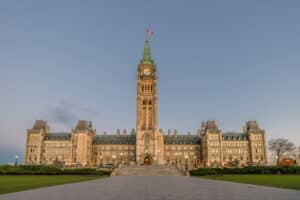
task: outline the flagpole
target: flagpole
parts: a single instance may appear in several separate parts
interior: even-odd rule
[[[150,41],[150,37],[155,33],[151,31],[149,27],[147,27],[146,30],[146,40]]]
[[[147,26],[146,31],[146,40],[149,41],[150,40],[149,33],[149,28]]]

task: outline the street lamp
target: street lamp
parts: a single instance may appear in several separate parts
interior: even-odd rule
[[[177,158],[178,154],[179,153],[175,152],[175,163],[177,167],[178,161],[178,159]]]
[[[101,154],[100,159],[100,168],[102,168],[102,162],[103,156]]]
[[[112,155],[113,163],[113,169],[114,171],[115,163],[116,155]]]
[[[188,169],[188,162],[187,164],[188,159],[188,155],[186,155],[184,156],[185,160],[185,169],[186,173]]]
[[[14,164],[16,168],[18,165],[18,160],[19,156],[17,154],[15,157],[15,163]]]
[[[121,152],[120,155],[121,160],[121,164],[123,164],[123,152]]]

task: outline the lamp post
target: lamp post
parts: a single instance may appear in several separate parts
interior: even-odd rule
[[[184,156],[185,160],[185,170],[187,174],[188,166],[188,161],[187,163],[188,159],[188,155],[186,155]]]
[[[198,157],[194,156],[194,168],[197,168],[197,158]]]
[[[115,163],[116,155],[112,155],[113,163],[113,171],[115,167]]]
[[[123,164],[123,152],[120,153],[121,164]]]
[[[178,162],[177,158],[178,154],[179,153],[175,152],[175,164],[177,167]]]
[[[16,168],[18,165],[18,160],[19,156],[17,154],[15,157],[15,163],[14,164]]]
[[[102,168],[102,162],[103,156],[101,154],[100,159],[100,168]]]

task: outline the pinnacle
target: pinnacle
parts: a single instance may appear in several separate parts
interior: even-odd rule
[[[144,50],[142,59],[141,60],[141,64],[152,64],[155,62],[152,59],[151,53],[150,44],[149,40],[147,39],[145,42]]]

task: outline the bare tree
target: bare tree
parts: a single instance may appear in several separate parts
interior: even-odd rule
[[[296,148],[294,144],[286,139],[280,138],[276,139],[271,139],[268,144],[269,146],[269,150],[273,152],[276,156],[277,160],[277,165],[279,165],[281,157],[286,154],[290,153],[294,153],[294,152]]]

